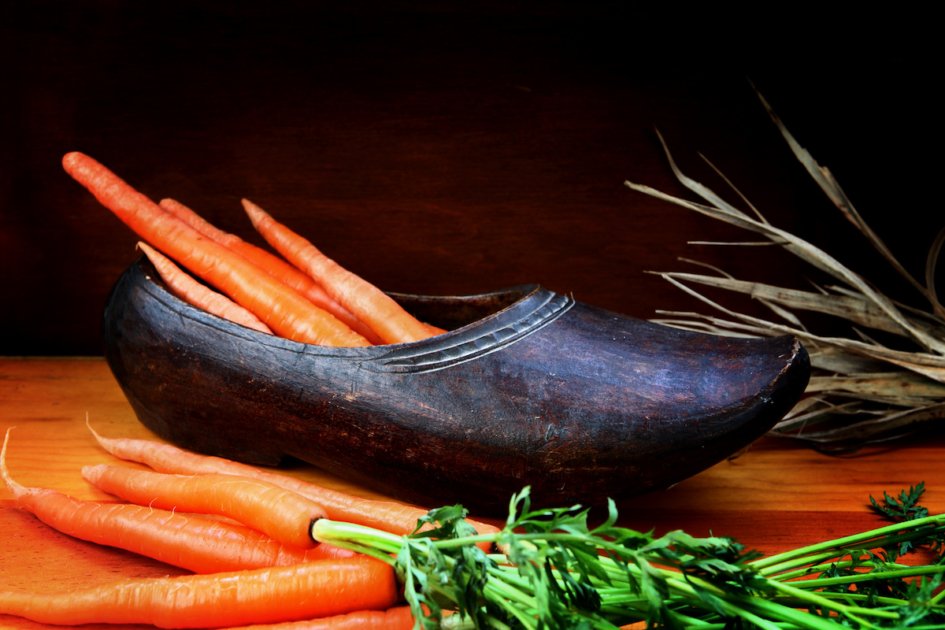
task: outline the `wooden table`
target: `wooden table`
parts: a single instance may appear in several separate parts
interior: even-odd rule
[[[695,535],[729,535],[767,554],[877,525],[880,520],[866,509],[869,496],[895,491],[924,480],[929,488],[924,504],[936,513],[945,509],[945,442],[937,438],[870,450],[843,457],[825,455],[791,443],[764,438],[738,457],[724,462],[668,490],[643,496],[621,507],[624,522],[633,527],[663,531],[680,527]],[[83,498],[104,498],[85,484],[78,472],[82,465],[112,461],[95,444],[86,426],[86,420],[100,433],[111,436],[150,437],[149,431],[139,424],[102,358],[1,358],[0,363],[0,432],[12,427],[6,463],[13,478],[26,485],[51,487]],[[102,583],[123,576],[163,575],[179,572],[162,564],[72,540],[53,532],[11,506],[10,493],[0,490],[0,521],[5,543],[0,548],[0,589],[54,590],[74,585]],[[307,467],[290,471],[302,478],[372,496],[376,495]],[[1,628],[40,628],[37,624],[0,616]]]

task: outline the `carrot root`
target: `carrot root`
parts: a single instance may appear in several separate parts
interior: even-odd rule
[[[223,295],[212,290],[192,278],[165,256],[144,242],[139,242],[138,246],[154,266],[161,278],[173,294],[188,303],[209,313],[249,328],[272,335],[271,329],[262,322],[252,313]]]
[[[173,199],[161,199],[159,203],[162,208],[183,221],[208,238],[226,247],[253,263],[272,276],[298,292],[318,307],[330,313],[350,328],[374,344],[381,343],[380,338],[366,325],[328,295],[326,291],[312,278],[283,259],[268,251],[244,240],[234,234],[221,230],[206,220],[191,208]]]
[[[8,429],[0,451],[0,477],[14,496],[17,506],[60,533],[85,541],[118,548],[198,573],[208,573],[290,565],[319,559],[355,556],[354,552],[330,545],[320,544],[313,548],[301,548],[280,543],[249,527],[224,521],[134,504],[81,500],[51,489],[24,486],[13,479],[6,465],[7,446],[10,433]]]
[[[83,467],[82,474],[85,479],[101,490],[136,504],[164,509],[226,516],[266,534],[279,542],[300,547],[310,547],[316,544],[310,537],[309,528],[312,522],[326,515],[322,506],[297,493],[261,480],[231,475],[215,474],[180,475],[112,466],[101,464]]]
[[[194,628],[244,625],[281,622],[331,616],[362,610],[382,610],[392,607],[398,600],[398,588],[393,569],[383,562],[364,557],[324,560],[289,566],[234,572],[155,578],[127,579],[117,583],[52,594],[14,592],[0,592],[0,614],[9,614],[48,624],[73,625],[92,623],[134,624],[145,623],[167,628]]]
[[[408,313],[388,295],[373,285],[326,256],[310,242],[274,219],[260,207],[245,198],[242,204],[255,228],[283,257],[318,281],[330,295],[362,321],[369,325],[385,343],[401,343],[421,340],[431,336],[429,329]]]
[[[225,247],[202,236],[190,226],[170,214],[91,157],[78,152],[69,152],[62,159],[65,170],[140,237],[169,256],[252,312],[277,334],[300,342],[339,346],[366,346],[368,341],[296,292]]]
[[[414,531],[418,524],[418,519],[426,515],[425,509],[395,501],[377,500],[354,496],[286,475],[215,456],[197,454],[166,443],[151,440],[127,438],[112,438],[101,435],[89,426],[94,438],[103,449],[119,459],[145,465],[157,471],[175,474],[204,474],[209,473],[240,476],[258,479],[298,493],[318,503],[330,519],[355,523],[400,535],[407,535]],[[479,534],[495,533],[499,528],[489,523],[468,519]],[[487,551],[491,545],[483,543],[481,547]]]
[[[260,624],[227,629],[230,630],[412,630],[414,626],[414,618],[409,607],[401,606],[382,611],[359,611],[342,615],[310,620],[272,624]]]

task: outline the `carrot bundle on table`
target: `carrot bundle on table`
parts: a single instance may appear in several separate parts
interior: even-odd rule
[[[414,628],[414,619],[411,609],[407,606],[399,606],[382,611],[376,611],[370,610],[311,620],[270,624],[256,624],[227,630],[410,630]]]
[[[0,592],[0,613],[19,616],[43,623],[70,625],[93,623],[139,624],[145,623],[167,628],[201,628],[278,622],[330,616],[364,610],[382,610],[392,607],[399,599],[396,577],[392,568],[381,561],[363,556],[357,556],[235,572],[132,579],[61,593]]]
[[[156,471],[183,475],[224,474],[261,480],[295,492],[312,500],[323,508],[328,518],[346,521],[402,535],[412,532],[416,527],[418,520],[427,513],[424,509],[399,502],[370,499],[358,497],[279,473],[220,457],[195,453],[166,443],[146,439],[112,438],[100,435],[89,427],[93,435],[103,449],[119,459],[144,465]],[[499,528],[487,523],[471,520],[473,527],[480,533],[496,532]]]
[[[313,519],[325,513],[316,502],[264,481],[236,476],[208,475],[174,476],[102,465],[84,468],[82,474],[94,485],[107,492],[133,499],[130,503],[80,500],[50,489],[25,486],[14,480],[6,465],[7,445],[12,431],[8,430],[0,447],[0,477],[12,494],[17,506],[62,533],[84,540],[127,550],[199,573],[205,573],[295,564],[312,560],[353,556],[351,551],[323,544],[315,545],[308,532]],[[202,515],[224,516],[228,519],[208,518]]]
[[[311,525],[317,519],[326,516],[324,509],[313,501],[299,494],[261,480],[221,474],[177,475],[100,464],[83,468],[82,476],[93,485],[103,491],[135,504],[163,509],[202,513],[228,517],[251,526],[279,542],[303,548],[314,545],[309,533]]]
[[[444,332],[414,318],[384,292],[327,257],[310,242],[275,220],[256,205],[244,200],[244,208],[260,234],[288,260],[282,258],[213,226],[188,207],[171,199],[154,202],[94,159],[80,152],[70,152],[62,158],[65,170],[138,235],[152,251],[145,250],[153,261],[163,254],[238,304],[239,310],[229,305],[209,312],[247,326],[243,308],[262,324],[251,327],[305,343],[334,346],[359,346],[417,341]],[[208,310],[208,302],[221,303],[219,298],[202,291],[193,299],[196,290],[177,288],[188,282],[162,260],[155,265],[169,273],[176,295],[200,308]]]
[[[296,620],[313,620],[295,628],[410,628],[414,624],[410,610],[398,605],[402,600],[392,568],[380,560],[310,539],[313,505],[317,516],[325,512],[313,499],[267,481],[228,472],[198,472],[181,475],[102,465],[84,468],[83,475],[101,489],[143,504],[82,501],[51,489],[28,487],[16,482],[7,467],[8,429],[0,449],[0,477],[13,495],[15,504],[58,531],[82,540],[124,549],[194,571],[195,575],[134,579],[60,593],[46,594],[0,591],[0,614],[12,614],[43,623],[70,625],[89,623],[145,623],[165,627],[268,626]],[[125,454],[155,450],[167,460],[198,461],[204,457],[177,449],[167,453],[161,442],[95,437],[112,451]],[[360,504],[366,513],[375,505],[380,513],[375,520],[396,531],[404,526],[389,516],[396,512],[415,515],[416,509],[391,502],[367,501],[348,496],[349,504]],[[289,540],[273,540],[264,530]],[[227,518],[204,518],[199,514],[211,514]],[[348,495],[335,491],[336,501]]]

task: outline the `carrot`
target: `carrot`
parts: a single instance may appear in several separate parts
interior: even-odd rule
[[[101,490],[136,504],[180,511],[226,516],[266,534],[279,542],[300,547],[310,547],[316,544],[311,538],[309,532],[312,522],[326,515],[324,509],[317,503],[297,493],[260,480],[230,475],[212,474],[180,475],[112,466],[102,464],[83,467],[82,474],[85,479]]]
[[[193,273],[226,294],[253,313],[279,335],[306,343],[348,346],[361,346],[369,344],[362,336],[355,333],[332,316],[248,261],[219,244],[203,237],[195,230],[166,212],[147,197],[133,188],[93,158],[78,152],[70,152],[63,157],[63,165],[66,171],[145,241],[179,262]]]
[[[167,444],[151,440],[126,438],[110,438],[101,435],[88,427],[101,447],[114,456],[124,460],[139,463],[158,471],[180,474],[200,474],[209,473],[234,475],[263,480],[298,493],[315,501],[324,508],[326,515],[333,520],[347,521],[402,535],[408,534],[416,529],[418,519],[427,513],[423,509],[398,502],[368,499],[337,491],[292,477],[219,457],[198,454]],[[498,531],[496,527],[490,524],[471,520],[470,522],[480,534]]]
[[[381,561],[366,557],[312,561],[286,567],[273,567],[244,571],[156,578],[127,579],[120,582],[57,593],[0,592],[0,614],[9,614],[48,624],[77,625],[89,623],[150,624],[162,627],[197,628],[271,623],[337,615],[362,610],[391,608],[398,600],[398,586],[393,569]]]
[[[236,235],[217,228],[189,207],[173,199],[163,199],[158,203],[164,210],[179,218],[203,235],[235,252],[297,291],[317,306],[330,313],[353,330],[373,343],[380,343],[380,339],[371,329],[328,295],[322,287],[307,275],[284,260],[266,250],[244,240]]]
[[[174,264],[171,260],[143,242],[139,242],[138,247],[142,249],[172,293],[184,301],[211,314],[261,332],[272,334],[271,330],[252,313],[223,295],[212,290],[195,280]]]
[[[164,198],[159,201],[158,205],[163,209],[189,225],[202,235],[214,241],[223,245],[228,245],[229,238],[238,239],[238,237],[219,228],[205,219],[195,211],[188,206],[174,199]]]
[[[399,343],[416,341],[430,337],[431,333],[427,327],[408,313],[387,294],[326,256],[309,241],[275,220],[268,213],[245,198],[242,202],[246,212],[257,231],[290,262],[320,282],[328,293],[357,317],[371,327],[385,343]]]
[[[328,558],[351,557],[355,553],[330,545],[320,544],[313,548],[303,549],[279,543],[255,530],[241,525],[132,504],[79,500],[52,489],[25,487],[6,477],[7,486],[14,495],[17,505],[57,531],[80,540],[121,549],[197,573],[209,573],[288,565]]]
[[[313,548],[304,549],[279,543],[253,529],[238,524],[131,504],[80,500],[51,489],[26,487],[13,479],[6,465],[7,446],[11,430],[7,429],[0,452],[0,475],[16,501],[16,505],[59,532],[89,542],[123,549],[198,573],[206,573],[288,565],[324,558],[352,557],[354,552],[331,545],[320,544]]]
[[[431,324],[424,322],[424,326],[425,326],[430,336],[435,336],[446,333],[447,330]]]
[[[360,611],[318,619],[272,624],[259,624],[227,629],[230,630],[411,630],[414,626],[414,618],[409,607],[405,606],[399,606],[383,611]]]

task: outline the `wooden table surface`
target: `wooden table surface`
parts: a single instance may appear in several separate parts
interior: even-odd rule
[[[880,520],[867,509],[868,498],[925,481],[928,488],[924,504],[935,513],[945,509],[945,441],[935,437],[841,457],[821,454],[795,444],[765,438],[745,452],[671,488],[635,499],[620,506],[625,524],[641,529],[684,529],[695,535],[727,535],[767,554],[876,526]],[[13,478],[26,485],[51,487],[84,498],[105,498],[79,478],[81,465],[112,461],[94,442],[85,421],[106,436],[151,437],[148,430],[139,424],[104,361],[99,358],[1,358],[0,363],[0,432],[12,427],[6,463]],[[52,531],[12,506],[9,491],[0,490],[0,526],[5,542],[0,548],[0,589],[51,590],[107,582],[123,576],[167,575],[178,571],[161,564],[67,538]],[[369,496],[378,495],[327,476],[308,466],[288,473]],[[0,616],[1,628],[39,628],[37,624]]]

